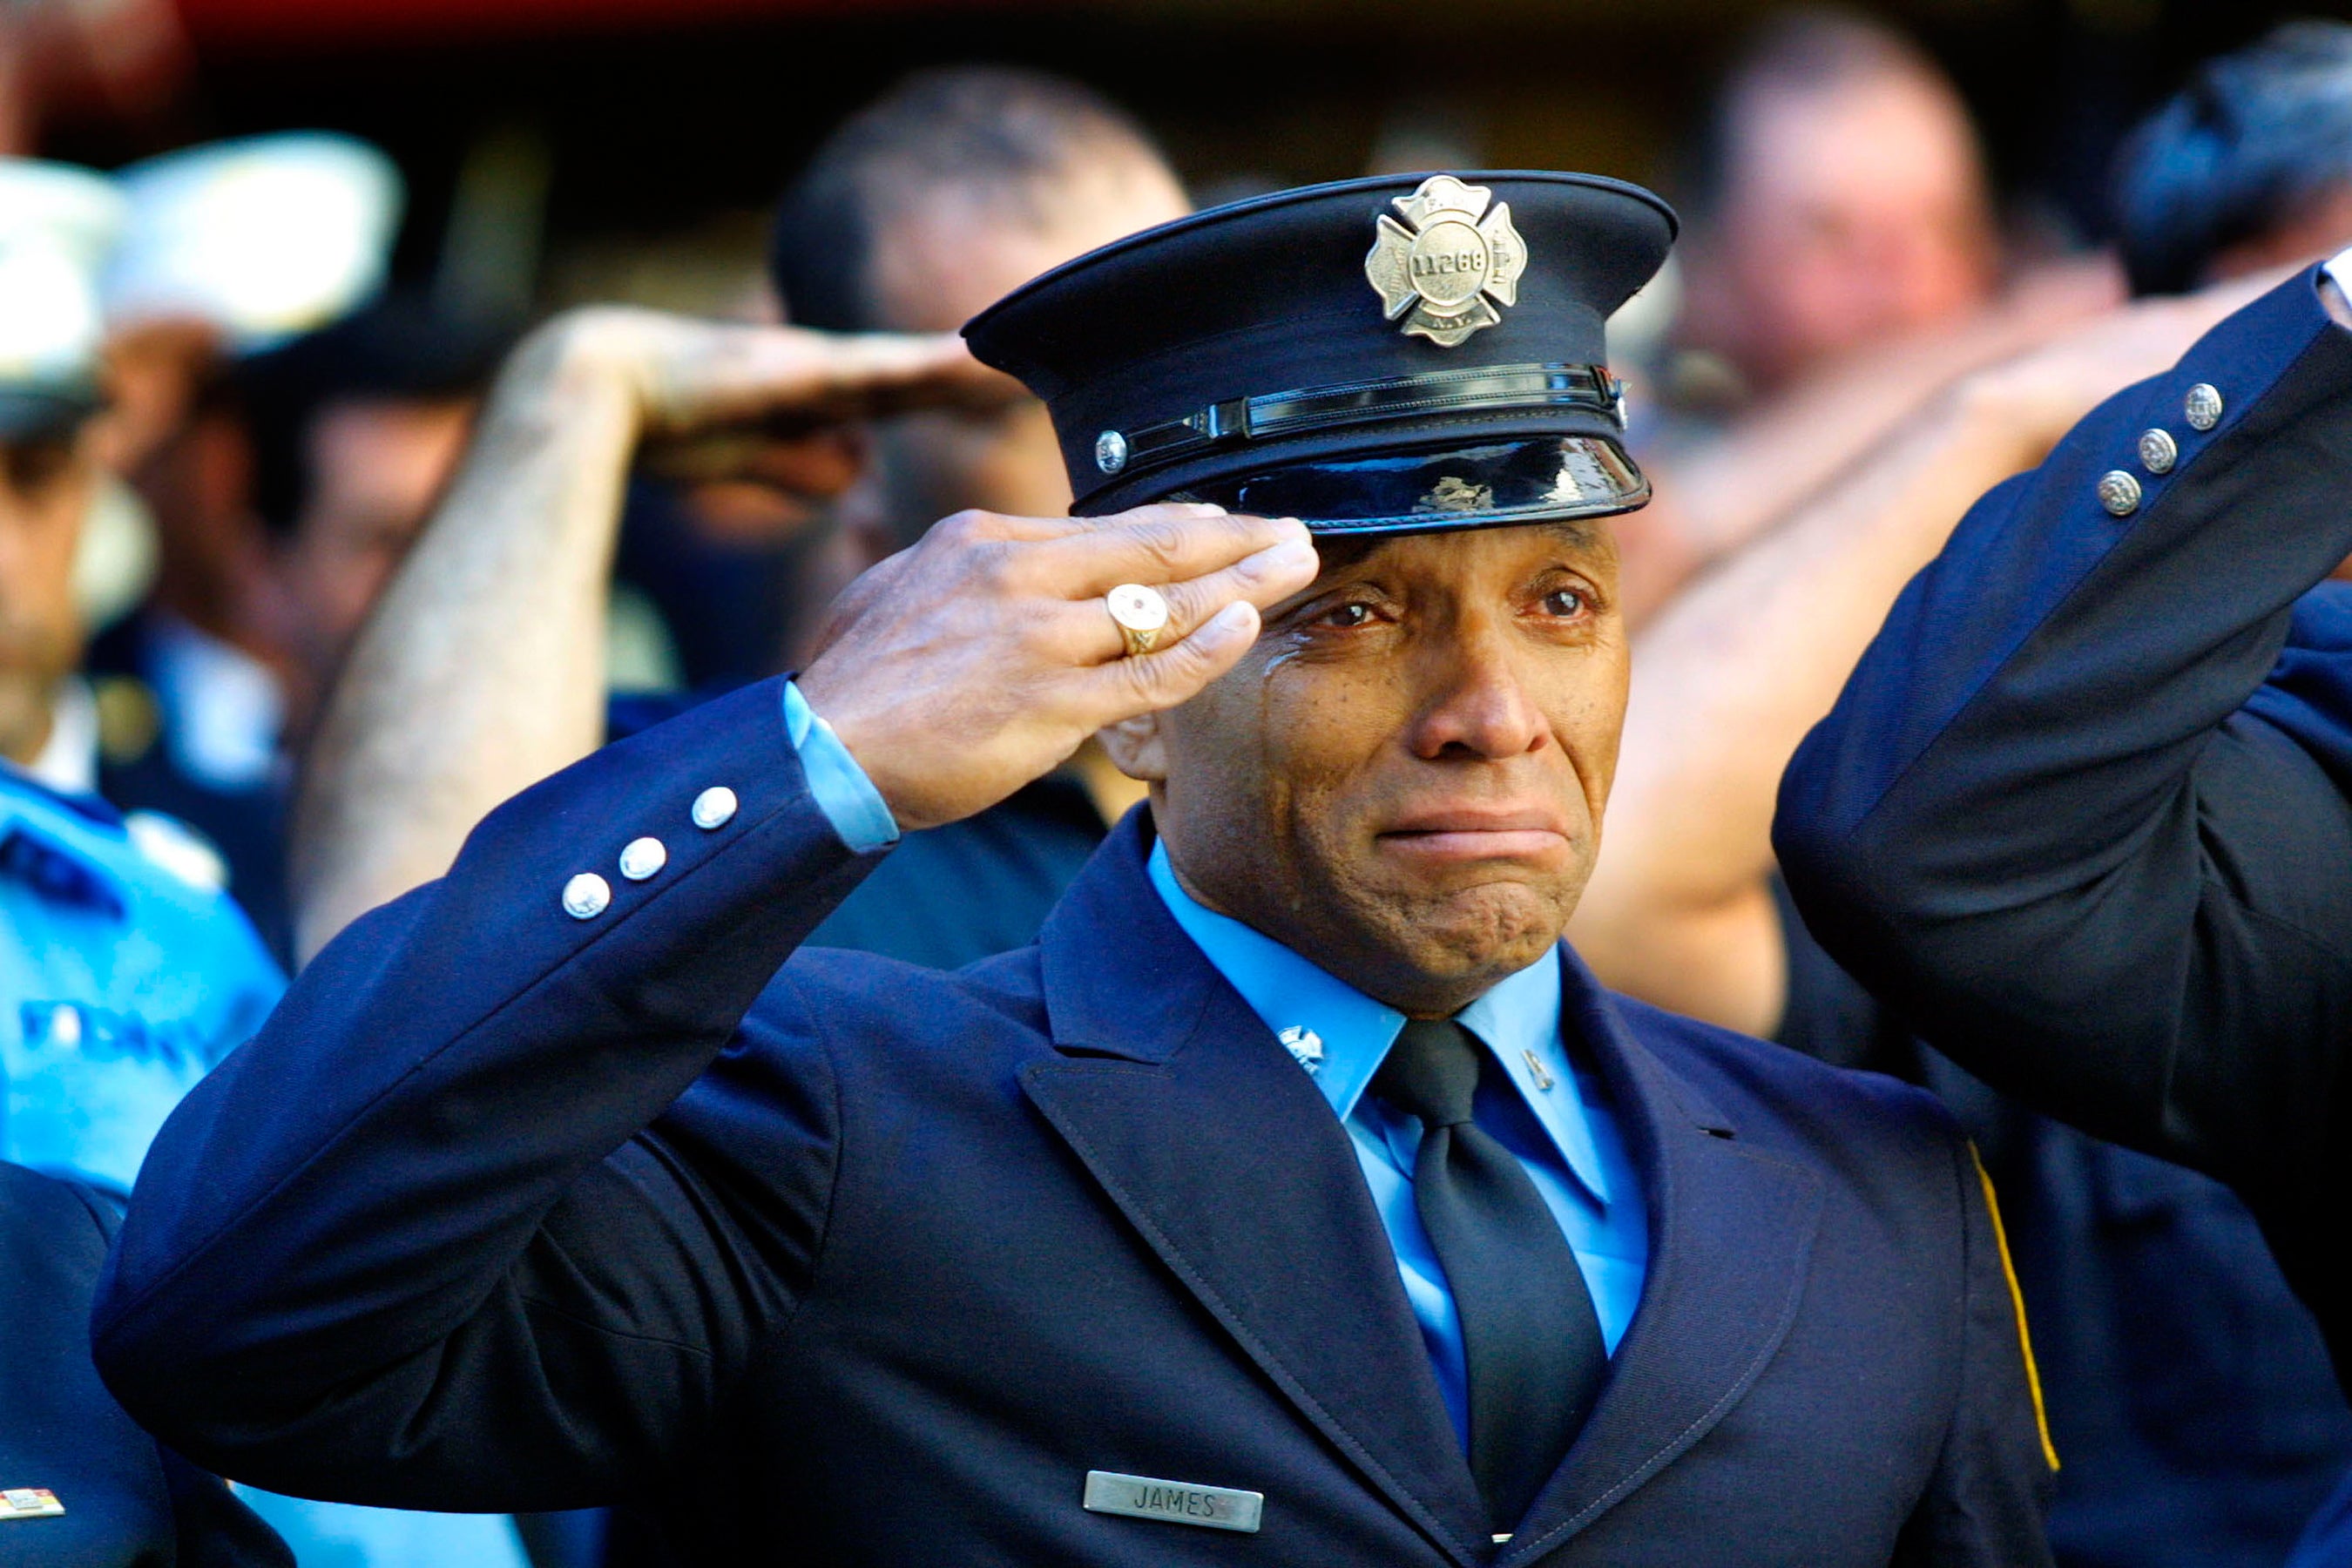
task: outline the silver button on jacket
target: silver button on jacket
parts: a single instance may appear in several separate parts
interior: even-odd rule
[[[667,863],[667,854],[666,847],[659,839],[650,837],[641,837],[630,842],[622,851],[619,858],[619,868],[624,878],[634,882],[646,880],[661,870]]]
[[[725,786],[713,786],[703,791],[693,803],[690,815],[695,826],[706,831],[715,830],[729,822],[737,813],[739,803],[735,792]]]
[[[583,872],[574,876],[566,884],[562,892],[562,906],[566,913],[577,920],[590,920],[601,914],[610,906],[612,889],[604,878],[593,873]]]

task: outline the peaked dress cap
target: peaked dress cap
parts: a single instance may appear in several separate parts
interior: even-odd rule
[[[1261,514],[1298,516],[1321,532],[1423,531],[1630,510],[1647,500],[1648,486],[1623,447],[1622,388],[1606,369],[1605,321],[1662,266],[1678,223],[1663,200],[1633,184],[1581,174],[1505,172],[1380,176],[1286,191],[1201,212],[1097,249],[1035,279],[970,321],[963,331],[979,358],[1020,378],[1048,405],[1082,517],[1164,500],[1207,500]]]

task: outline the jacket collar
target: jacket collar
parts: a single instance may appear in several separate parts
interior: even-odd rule
[[[1139,809],[1117,827],[1048,919],[1039,939],[1045,997],[1056,1054],[1023,1069],[1025,1090],[1149,1245],[1300,1411],[1413,1523],[1458,1563],[1516,1567],[1557,1548],[1695,1445],[1754,1383],[1795,1318],[1822,1193],[1815,1171],[1741,1147],[1734,1122],[1637,1038],[1622,1010],[1571,952],[1562,952],[1563,1022],[1599,1064],[1646,1189],[1653,1235],[1644,1295],[1590,1423],[1499,1557],[1348,1136],[1308,1078],[1175,923],[1145,875],[1150,832]]]

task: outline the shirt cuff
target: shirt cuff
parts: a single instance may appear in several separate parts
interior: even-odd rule
[[[2348,299],[2352,299],[2352,247],[2338,253],[2323,265],[2323,270],[2334,279]]]
[[[867,853],[893,845],[900,836],[895,818],[872,782],[824,719],[815,713],[794,682],[787,680],[782,687],[783,715],[789,741],[798,754],[814,798],[846,847],[856,853]]]

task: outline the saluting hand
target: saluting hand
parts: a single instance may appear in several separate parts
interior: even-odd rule
[[[915,546],[879,563],[852,584],[837,603],[817,658],[799,678],[800,688],[873,781],[904,830],[937,826],[982,810],[1057,765],[1098,728],[1181,703],[1234,666],[1258,635],[1260,612],[1307,586],[1319,570],[1316,549],[1301,522],[1229,514],[1213,506],[1171,502],[1094,520],[1043,520],[965,511],[937,525]],[[1168,601],[1170,623],[1150,652],[1129,656],[1104,600],[1108,590],[1129,582],[1156,588]]]
[[[564,425],[594,428],[613,423],[603,446],[669,479],[687,481],[750,479],[811,498],[836,493],[856,479],[864,462],[855,422],[914,409],[945,406],[985,410],[1025,396],[1015,380],[979,363],[956,334],[836,334],[793,327],[710,321],[639,308],[604,306],[568,311],[529,337],[511,358],[490,411],[530,416],[552,400]]]

